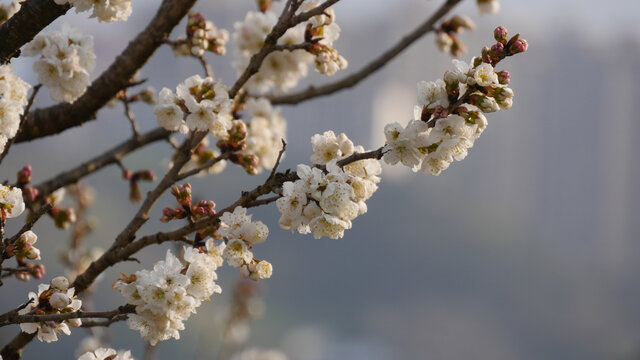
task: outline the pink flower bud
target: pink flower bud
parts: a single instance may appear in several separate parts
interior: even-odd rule
[[[26,186],[22,189],[23,195],[27,200],[27,201],[32,202],[36,199],[39,193],[39,189],[32,187]]]
[[[524,39],[520,39],[518,38],[517,40],[513,41],[509,48],[509,53],[512,55],[525,52],[528,48],[528,42]]]
[[[23,185],[27,184],[31,182],[32,170],[32,169],[31,165],[27,165],[21,169],[17,174],[17,178],[19,185]]]
[[[508,36],[508,33],[506,29],[502,26],[498,26],[494,31],[494,37],[497,42],[504,44],[506,44]]]
[[[142,170],[138,172],[134,176],[141,180],[146,181],[155,181],[155,176],[152,170],[148,169],[144,170]]]
[[[46,271],[45,270],[45,266],[42,264],[37,264],[32,270],[32,274],[36,279],[40,279],[41,278],[45,275]]]
[[[508,85],[510,82],[510,74],[508,71],[505,70],[497,72],[499,84],[504,85]]]
[[[21,272],[17,272],[14,274],[16,278],[17,279],[21,281],[29,281],[30,277],[29,273],[27,272],[19,271]]]
[[[132,171],[128,170],[123,170],[122,175],[123,178],[128,180],[132,178],[133,174]]]

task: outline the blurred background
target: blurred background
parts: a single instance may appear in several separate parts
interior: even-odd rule
[[[266,310],[262,318],[252,321],[247,346],[279,349],[295,360],[362,359],[524,359],[640,359],[640,288],[638,284],[640,245],[636,228],[640,212],[640,167],[639,117],[635,107],[640,96],[640,23],[640,3],[634,0],[564,2],[550,1],[503,1],[499,15],[479,17],[475,1],[467,0],[452,13],[471,16],[478,28],[461,36],[469,48],[466,61],[492,42],[492,31],[499,24],[529,40],[528,53],[505,60],[498,69],[510,70],[515,97],[513,109],[488,115],[489,125],[464,161],[455,163],[437,178],[385,166],[380,190],[368,202],[369,212],[355,220],[353,228],[338,241],[291,234],[278,228],[275,205],[250,211],[271,230],[268,241],[254,249],[257,257],[273,262],[274,276],[257,284]],[[347,134],[356,143],[372,149],[383,144],[383,125],[396,121],[404,124],[411,118],[418,80],[437,80],[451,66],[451,57],[437,51],[432,34],[426,36],[384,68],[353,89],[282,109],[288,124],[288,152],[282,168],[309,162],[311,135],[330,129]],[[349,68],[329,79],[313,73],[297,87],[333,81],[359,69],[427,18],[442,1],[410,0],[381,1],[345,0],[334,6],[342,33],[335,46],[349,61]],[[100,111],[98,119],[57,136],[15,146],[2,165],[0,179],[12,179],[23,165],[32,164],[36,184],[115,145],[130,134],[129,124],[118,107]],[[236,269],[225,267],[218,273],[223,292],[197,310],[178,340],[169,340],[159,344],[159,359],[214,359],[220,348],[219,324],[225,322],[235,283],[241,278]],[[90,245],[106,248],[138,208],[127,200],[128,184],[114,165],[84,179],[98,194],[90,213],[100,226],[89,238]],[[94,35],[98,64],[92,76],[97,77],[152,17],[161,1],[134,1],[134,13],[127,23],[103,24],[71,11],[49,27],[58,31],[64,22]],[[267,174],[249,177],[232,165],[223,174],[193,180],[194,198],[214,200],[220,209],[235,200],[242,190],[263,182]],[[203,72],[195,59],[174,58],[169,48],[162,47],[140,73],[157,89],[174,87],[190,75]],[[109,287],[121,272],[134,272],[164,257],[167,247],[154,246],[139,254],[143,265],[122,264],[106,272],[92,301],[94,309],[113,309],[123,298]],[[66,251],[70,233],[55,229],[50,219],[43,219],[35,228],[47,270],[43,283],[65,272],[54,255]],[[194,7],[218,26],[232,31],[233,23],[255,8],[252,0],[201,2]],[[86,331],[79,328],[52,345],[33,342],[24,352],[25,359],[46,358],[70,359]],[[156,143],[123,159],[129,169],[150,168],[163,175],[163,161],[172,154],[167,143]],[[0,313],[24,302],[40,281],[21,282],[7,278],[0,294]],[[135,357],[142,359],[143,347],[140,337],[122,322],[110,327],[113,348],[131,348]],[[231,84],[235,80],[230,43],[226,57],[210,57],[216,76]],[[178,226],[159,223],[161,209],[173,203],[166,195],[153,211],[154,218],[139,232],[145,234]],[[149,106],[136,104],[133,108],[143,130],[157,126]],[[22,78],[35,85],[30,58],[15,61],[15,69]],[[17,333],[18,326],[0,328],[0,343],[4,344]],[[36,107],[52,104],[45,90],[36,99]],[[19,226],[10,222],[9,235]],[[173,34],[184,34],[183,24]]]

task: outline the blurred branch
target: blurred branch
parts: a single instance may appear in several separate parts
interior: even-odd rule
[[[155,16],[143,31],[139,33],[135,39],[131,41],[125,49],[99,78],[95,80],[83,95],[72,104],[63,103],[42,109],[36,109],[29,117],[23,130],[16,138],[17,142],[29,141],[42,137],[59,133],[69,128],[77,126],[94,119],[97,111],[101,108],[121,90],[128,87],[135,73],[145,64],[159,46],[163,44],[165,39],[171,31],[187,13],[197,0],[164,0]],[[38,0],[41,1],[52,2],[52,0]]]
[[[39,197],[43,198],[58,189],[76,182],[83,177],[101,169],[102,168],[111,164],[117,164],[124,156],[133,151],[154,142],[168,138],[170,134],[170,132],[161,128],[157,128],[139,136],[128,140],[120,144],[108,151],[91,159],[72,169],[56,175],[49,180],[42,183],[36,186],[39,191]]]
[[[272,96],[268,97],[273,104],[296,104],[317,97],[328,95],[347,88],[351,88],[380,69],[420,38],[427,33],[435,29],[435,24],[462,0],[447,0],[430,18],[413,31],[404,37],[395,45],[382,54],[376,59],[357,72],[341,80],[317,87],[312,86],[300,92],[284,95]]]
[[[45,322],[50,321],[59,322],[72,319],[81,318],[99,318],[112,319],[120,315],[127,314],[135,312],[135,306],[127,304],[110,311],[98,312],[90,312],[78,311],[69,313],[51,314],[38,315],[32,314],[26,314],[20,315],[16,313],[9,313],[1,323],[0,321],[0,327],[1,327],[13,324],[28,323]]]

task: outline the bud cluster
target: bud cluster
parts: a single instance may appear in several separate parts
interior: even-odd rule
[[[78,311],[82,304],[81,300],[75,298],[73,288],[69,288],[69,281],[64,276],[60,276],[53,279],[50,284],[40,284],[38,287],[38,293],[30,292],[28,296],[31,302],[23,309],[18,312],[20,315],[27,314],[43,315],[48,314],[60,314],[74,312]],[[78,327],[82,324],[81,319],[76,318],[60,322],[50,321],[34,323],[22,323],[20,326],[22,331],[31,334],[37,332],[37,336],[40,341],[51,342],[58,340],[57,334],[61,332],[70,335],[69,327]]]
[[[191,12],[188,16],[188,20],[186,28],[186,37],[181,35],[177,40],[170,43],[176,56],[191,56],[200,57],[204,55],[206,51],[212,52],[218,55],[223,55],[227,52],[225,46],[229,39],[229,34],[227,30],[223,29],[217,29],[211,21],[206,20],[202,14],[198,12]]]
[[[142,194],[138,183],[141,181],[153,182],[156,179],[153,171],[149,169],[140,170],[134,173],[134,172],[125,169],[122,173],[123,178],[129,181],[130,188],[129,195],[129,200],[134,203],[140,201],[142,198]]]
[[[451,19],[444,21],[436,31],[436,36],[435,41],[440,51],[451,54],[452,56],[456,57],[460,56],[466,52],[466,45],[458,39],[457,35],[461,34],[465,29],[470,30],[475,29],[475,25],[471,19],[466,16],[455,15]]]
[[[182,185],[176,186],[171,189],[171,193],[176,199],[180,207],[176,208],[166,207],[162,212],[161,222],[168,222],[172,220],[181,219],[192,217],[192,220],[212,216],[216,214],[215,208],[216,204],[212,201],[202,200],[192,205],[191,185],[187,183]]]

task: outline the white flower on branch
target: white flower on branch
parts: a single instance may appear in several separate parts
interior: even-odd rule
[[[109,348],[104,348],[100,347],[92,351],[87,352],[80,356],[77,360],[134,360],[131,355],[130,351],[117,351],[113,349]]]
[[[215,271],[220,263],[218,251],[211,243],[207,243],[207,253],[201,253],[195,249],[185,249],[185,258],[188,262],[186,266],[168,250],[165,260],[157,262],[152,270],[142,270],[129,277],[125,276],[114,284],[114,289],[120,291],[126,302],[136,306],[136,314],[129,315],[128,324],[131,329],[140,331],[142,337],[154,345],[158,342],[172,338],[180,339],[179,330],[184,330],[184,323],[202,302],[216,293],[220,293],[221,289],[214,281],[218,279]]]
[[[30,85],[15,75],[10,65],[2,65],[0,68],[0,152],[2,152],[7,141],[12,138],[17,134],[20,124],[20,119],[24,112],[24,108],[27,104],[27,93]]]
[[[50,89],[52,99],[56,101],[73,102],[84,93],[90,82],[90,72],[94,69],[96,57],[93,50],[93,37],[89,35],[84,35],[80,30],[63,25],[62,30],[38,34],[31,42],[26,45],[23,51],[24,56],[41,56],[33,65],[34,72],[38,73],[38,81]]]
[[[74,298],[74,288],[67,288],[69,282],[63,277],[59,277],[54,279],[50,285],[42,284],[38,285],[38,293],[30,292],[27,296],[33,301],[17,313],[21,315],[33,313],[38,315],[49,314],[56,314],[74,312],[79,310],[82,304],[80,300]],[[81,324],[81,320],[76,318],[67,320],[61,322],[49,321],[34,323],[21,323],[20,327],[22,331],[30,334],[37,332],[37,337],[40,341],[51,342],[59,340],[57,336],[61,332],[70,336],[70,331],[69,327],[79,327]]]
[[[0,185],[0,219],[12,218],[20,215],[25,209],[25,204],[22,195],[22,191],[20,188]]]
[[[128,19],[132,12],[131,0],[54,0],[56,4],[60,5],[69,4],[75,7],[77,13],[92,10],[91,18],[97,18],[101,22],[106,22],[125,21]]]

